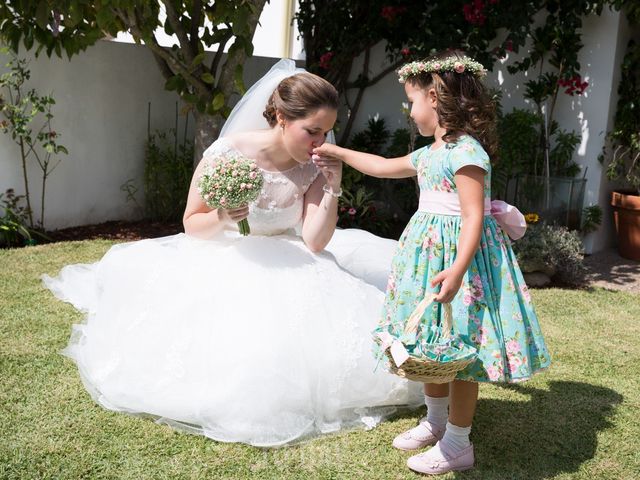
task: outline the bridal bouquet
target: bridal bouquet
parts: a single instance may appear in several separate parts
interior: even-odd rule
[[[198,190],[206,205],[211,208],[235,209],[248,204],[259,196],[263,183],[263,178],[255,162],[237,153],[227,153],[214,159],[204,167],[203,172],[198,181]],[[239,232],[246,237],[250,232],[250,228],[246,218],[238,222]]]

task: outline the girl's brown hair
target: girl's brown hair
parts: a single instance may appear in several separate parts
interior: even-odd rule
[[[271,128],[277,124],[276,112],[280,112],[287,120],[294,120],[308,117],[313,112],[324,107],[337,110],[339,105],[338,93],[331,83],[316,75],[304,72],[286,78],[280,82],[270,97],[263,114]]]
[[[441,73],[422,73],[408,77],[406,82],[425,91],[431,88],[435,89],[437,101],[436,111],[438,116],[440,126],[446,130],[443,139],[448,142],[455,142],[457,135],[461,132],[467,133],[479,141],[495,164],[497,157],[498,141],[496,127],[496,105],[480,78],[469,72],[458,73],[449,71]],[[464,54],[458,51],[448,51],[433,56],[428,60],[440,60],[452,57],[463,58]]]

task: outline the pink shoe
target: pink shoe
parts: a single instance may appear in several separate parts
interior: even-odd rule
[[[439,428],[425,421],[417,426],[395,437],[393,441],[393,446],[398,449],[407,451],[420,449],[430,445],[435,445],[443,436],[445,432],[445,428]]]
[[[451,452],[439,441],[435,446],[425,453],[415,455],[409,458],[407,462],[408,467],[416,472],[435,475],[442,474],[452,471],[462,471],[471,469],[474,465],[474,452],[472,444],[468,447],[461,451],[456,453]]]

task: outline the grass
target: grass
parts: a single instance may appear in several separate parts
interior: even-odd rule
[[[371,431],[351,431],[314,439],[292,447],[267,450],[236,444],[221,444],[205,438],[179,433],[151,421],[107,411],[97,406],[83,389],[74,364],[57,353],[66,345],[71,326],[82,318],[71,306],[58,301],[39,283],[41,273],[55,274],[64,264],[97,261],[112,243],[105,240],[62,243],[0,252],[0,479],[317,479],[419,479],[404,466],[409,454],[396,451],[389,445],[394,435],[412,426],[423,411],[402,414]],[[476,448],[477,468],[469,472],[444,475],[444,479],[637,479],[640,471],[640,380],[640,295],[602,290],[582,291],[551,289],[532,292],[554,361],[551,369],[526,383],[509,386],[483,385],[472,436]]]

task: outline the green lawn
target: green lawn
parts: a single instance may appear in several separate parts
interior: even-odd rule
[[[401,415],[371,431],[355,431],[319,438],[291,447],[269,450],[234,444],[221,444],[205,438],[178,433],[149,421],[107,411],[95,405],[81,384],[74,364],[58,353],[66,344],[71,325],[82,318],[71,306],[58,301],[40,284],[41,273],[55,274],[64,264],[97,260],[112,242],[89,241],[56,244],[0,252],[0,479],[202,479],[238,478],[283,479],[395,479],[420,478],[406,470],[405,461],[410,454],[394,450],[390,445],[394,435],[413,425],[422,411]],[[472,436],[476,449],[477,469],[461,474],[450,474],[440,478],[483,479],[638,479],[640,475],[640,296],[602,290],[582,291],[551,289],[532,292],[554,361],[551,369],[529,382],[512,386],[483,386]]]

